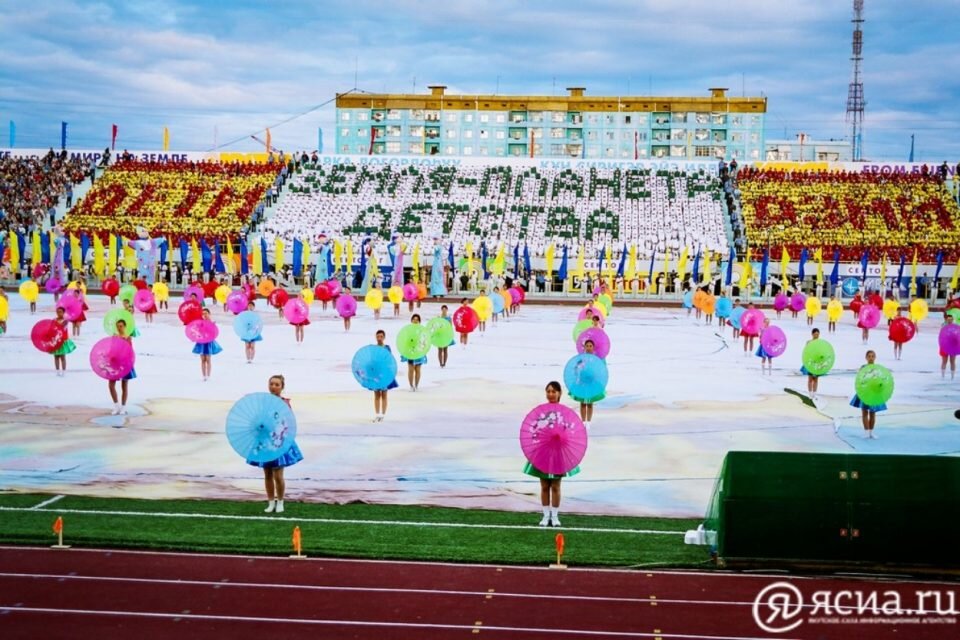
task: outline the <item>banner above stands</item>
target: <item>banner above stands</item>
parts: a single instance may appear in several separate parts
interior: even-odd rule
[[[209,161],[232,162],[256,162],[263,163],[267,161],[268,155],[263,152],[209,152],[187,151],[133,150],[127,150],[137,161],[146,162],[194,162]],[[49,153],[49,149],[18,149],[0,148],[0,159],[7,158],[40,158]],[[86,162],[92,160],[99,164],[103,156],[103,150],[81,149],[67,149],[68,158],[79,158]],[[111,161],[115,160],[123,150],[111,151]]]
[[[856,173],[865,173],[885,175],[904,174],[921,174],[923,166],[927,166],[928,170],[931,174],[936,173],[940,165],[927,163],[888,162],[756,162],[750,165],[759,169],[790,171],[844,171]],[[948,177],[953,177],[956,170],[956,165],[948,165]]]

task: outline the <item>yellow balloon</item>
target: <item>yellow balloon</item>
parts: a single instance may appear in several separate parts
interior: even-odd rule
[[[68,284],[67,289],[72,290],[76,290],[78,287],[76,281],[72,281]],[[81,281],[80,284],[80,290],[85,296],[87,292],[87,287],[85,283]]]
[[[396,285],[389,288],[387,295],[390,302],[394,304],[398,304],[403,301],[404,296],[402,287]]]
[[[215,300],[221,304],[225,304],[227,298],[231,292],[231,288],[225,284],[221,284],[215,291]]]
[[[925,300],[917,299],[910,303],[910,313],[911,319],[915,322],[919,322],[928,316],[929,310],[928,305]]]
[[[160,282],[155,282],[152,286],[152,291],[157,301],[167,301],[169,298],[169,290],[168,286],[164,283]]]
[[[841,317],[844,311],[842,303],[838,300],[831,300],[827,306],[828,319],[832,322],[837,322]]]
[[[822,310],[822,304],[819,298],[813,296],[806,298],[805,307],[807,316],[812,317],[816,317]]]
[[[39,288],[36,282],[32,281],[26,281],[21,284],[19,288],[19,293],[27,302],[32,303],[37,300],[39,292]]]
[[[304,301],[307,305],[311,305],[315,299],[315,295],[312,289],[308,288],[304,288],[300,293],[300,296]]]
[[[0,297],[0,321],[6,321],[8,317],[9,311],[9,303],[5,297]]]
[[[365,296],[364,301],[366,306],[370,309],[375,311],[381,308],[383,303],[383,294],[382,290],[374,288],[369,290]]]
[[[884,316],[888,319],[892,319],[897,316],[897,313],[899,309],[899,303],[895,300],[889,299],[884,301],[882,310]]]

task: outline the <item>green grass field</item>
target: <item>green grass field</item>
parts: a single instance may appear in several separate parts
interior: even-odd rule
[[[682,533],[699,525],[699,520],[679,519],[562,515],[563,529],[542,529],[536,526],[537,514],[411,506],[388,506],[361,504],[339,505],[288,503],[284,514],[263,514],[263,503],[196,500],[132,500],[66,496],[37,509],[50,495],[0,494],[0,543],[42,545],[56,542],[51,526],[58,515],[64,518],[65,543],[81,547],[120,548],[275,555],[290,553],[293,526],[301,527],[304,553],[313,557],[339,557],[537,565],[555,561],[555,534],[562,530],[565,538],[565,562],[575,566],[643,566],[676,567],[709,566],[707,548],[684,545]]]

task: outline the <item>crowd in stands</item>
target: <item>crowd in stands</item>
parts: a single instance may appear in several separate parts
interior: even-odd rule
[[[915,248],[920,262],[933,262],[941,249],[947,262],[955,262],[960,252],[960,208],[945,184],[940,172],[882,174],[839,171],[786,171],[748,168],[740,170],[737,182],[748,244],[753,247],[770,247],[773,255],[779,255],[781,247],[786,247],[791,255],[798,255],[801,249],[821,247],[830,255],[838,248],[843,261],[857,261],[867,249],[875,258],[885,254],[894,258],[906,252],[911,259]]]
[[[143,226],[153,235],[168,237],[201,237],[220,238],[240,234],[269,188],[273,186],[280,170],[279,164],[201,162],[185,161],[145,162],[127,158],[112,165],[96,182],[91,190],[68,214],[63,223],[64,230],[70,232],[101,233],[115,233],[130,237],[135,235],[136,227]]]
[[[0,233],[6,233],[10,231],[31,232],[49,222],[51,211],[65,194],[71,199],[73,186],[86,178],[86,164],[78,158],[69,158],[66,152],[55,153],[52,149],[41,158],[23,158],[7,157],[0,159]]]
[[[549,244],[583,245],[590,256],[603,246],[637,245],[640,259],[671,252],[676,255],[685,247],[724,253],[728,251],[722,211],[720,183],[714,176],[679,172],[585,168],[553,169],[492,164],[430,167],[354,164],[322,165],[306,162],[290,181],[290,191],[262,227],[269,244],[276,236],[288,243],[323,233],[348,236],[358,244],[367,236],[387,239],[396,231],[413,240],[440,237],[451,240],[459,248],[485,240],[488,246],[526,244],[540,256]]]

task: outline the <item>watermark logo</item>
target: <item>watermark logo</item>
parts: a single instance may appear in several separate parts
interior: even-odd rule
[[[772,634],[788,633],[805,623],[812,625],[839,624],[884,624],[907,625],[955,624],[960,611],[957,607],[957,589],[896,589],[874,590],[844,589],[816,591],[807,599],[798,587],[788,581],[778,581],[766,586],[757,594],[752,607],[752,615],[757,626],[765,632]]]

